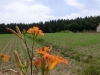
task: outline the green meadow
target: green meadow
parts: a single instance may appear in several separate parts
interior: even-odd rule
[[[100,75],[100,34],[98,33],[45,33],[44,36],[38,36],[37,40],[37,44],[34,45],[37,47],[37,48],[43,46],[47,46],[51,45],[53,46],[52,53],[56,54],[54,55],[59,55],[67,59],[69,63],[68,64],[66,67],[64,64],[59,64],[59,66],[55,67],[51,72],[52,75]],[[21,40],[14,35],[12,34],[0,34],[0,52],[8,54],[10,57],[10,58],[9,62],[5,62],[0,65],[0,72],[8,68],[12,68],[16,69],[16,63],[13,57],[13,51],[16,50],[19,52],[19,55],[23,61],[25,59],[27,58],[22,56],[25,55],[27,56],[25,45],[23,44]],[[28,41],[27,39],[29,47],[32,43],[31,38],[32,38],[29,34],[27,35]]]
[[[60,54],[67,59],[68,59],[69,63],[69,66],[68,64],[66,72],[70,75],[100,75],[100,34],[98,33],[46,33],[44,37],[39,37],[38,42],[39,40],[43,43],[40,44],[45,43],[44,45],[49,44],[47,45],[51,44],[53,45],[53,49],[55,52],[55,54]]]

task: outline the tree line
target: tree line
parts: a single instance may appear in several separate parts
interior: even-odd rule
[[[62,31],[67,30],[74,32],[83,32],[85,30],[89,31],[90,30],[96,31],[96,29],[100,22],[100,16],[88,16],[87,18],[87,16],[84,18],[78,17],[75,19],[62,19],[54,20],[46,21],[43,23],[44,22],[32,23],[27,24],[23,23],[12,23],[6,24],[4,23],[0,24],[0,34],[8,34],[11,32],[8,32],[6,28],[8,27],[13,29],[16,30],[15,28],[16,24],[20,29],[22,31],[24,30],[22,29],[28,30],[30,27],[37,26],[42,30],[43,30],[44,33],[53,33]]]

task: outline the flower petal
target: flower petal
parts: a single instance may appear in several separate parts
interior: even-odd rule
[[[5,54],[0,53],[1,58],[6,61],[10,60],[9,59],[9,56]]]

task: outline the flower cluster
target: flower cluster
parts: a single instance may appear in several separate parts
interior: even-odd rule
[[[36,72],[32,69],[35,68],[39,70],[41,70],[41,74],[43,75],[47,75],[49,71],[53,69],[56,65],[63,62],[64,63],[67,65],[68,65],[68,60],[65,59],[59,56],[53,55],[51,54],[52,48],[52,46],[48,47],[46,47],[35,49],[33,48],[34,46],[34,42],[36,41],[33,41],[32,49],[31,51],[29,50],[26,40],[26,34],[29,33],[27,34],[32,34],[33,39],[31,40],[35,40],[36,39],[38,35],[40,35],[44,36],[44,34],[42,30],[41,30],[36,26],[35,26],[31,28],[28,28],[30,29],[26,31],[24,30],[21,34],[20,28],[19,30],[18,26],[16,26],[16,31],[17,31],[16,33],[13,29],[7,28],[7,30],[13,33],[19,37],[17,38],[20,38],[22,40],[26,47],[28,55],[28,59],[24,62],[24,65],[22,62],[16,50],[14,52],[15,59],[17,64],[21,71],[22,72],[15,72],[17,71],[10,69],[6,71],[11,71],[15,73],[17,73],[21,75],[27,75],[27,71],[29,66],[30,66],[31,74],[32,75],[37,75],[37,72]],[[8,61],[8,56],[7,56],[4,54],[0,54],[0,55],[4,61],[5,60]],[[40,56],[36,57],[38,56],[34,54],[39,54]]]
[[[31,34],[35,37],[33,38],[36,38],[38,34],[39,34],[43,36],[44,36],[43,31],[41,30],[39,30],[39,28],[35,26],[35,27],[29,29],[29,30],[26,32]]]
[[[67,65],[68,65],[68,61],[65,59],[59,56],[52,55],[49,53],[47,52],[49,52],[48,49],[49,51],[48,47],[43,47],[45,48],[41,48],[35,51],[38,53],[43,55],[41,56],[43,57],[36,59],[33,63],[34,65],[42,69],[45,69],[45,71],[49,71],[53,69],[56,65],[62,62],[63,62]]]

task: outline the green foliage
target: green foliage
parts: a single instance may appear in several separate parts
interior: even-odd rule
[[[38,38],[35,40],[39,43],[44,43],[46,41],[42,38]]]
[[[90,64],[89,66],[84,69],[82,74],[80,75],[100,75],[100,65]]]
[[[74,32],[83,32],[84,30],[91,31],[89,30],[94,31],[95,31],[97,26],[98,26],[98,25],[100,21],[100,16],[91,16],[87,17],[87,16],[84,18],[83,18],[79,17],[81,18],[77,17],[76,19],[72,19],[68,20],[70,19],[64,20],[63,19],[53,20],[47,21],[43,23],[44,22],[35,23],[31,23],[27,24],[23,23],[12,23],[5,25],[4,23],[0,24],[0,34],[9,34],[10,32],[6,30],[7,27],[11,28],[15,30],[15,26],[17,25],[20,29],[22,33],[24,27],[25,30],[29,30],[27,29],[34,26],[38,26],[41,30],[43,30],[44,33],[48,33],[63,32],[69,32],[69,31]],[[68,31],[66,31],[67,29]]]

